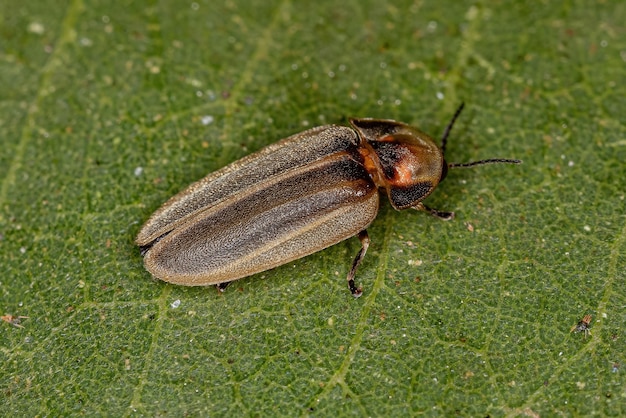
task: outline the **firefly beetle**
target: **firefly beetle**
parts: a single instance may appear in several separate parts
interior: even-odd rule
[[[461,164],[447,164],[444,157],[447,138],[454,123],[463,108],[461,104],[444,132],[440,147],[426,134],[404,123],[378,119],[350,119],[351,127],[330,125],[313,128],[274,143],[207,176],[171,198],[146,221],[136,238],[147,270],[158,278],[171,283],[190,286],[215,285],[222,288],[229,282],[270,269],[321,250],[358,234],[362,245],[347,276],[348,286],[353,296],[358,297],[363,292],[354,282],[355,273],[369,246],[369,238],[366,229],[377,216],[379,205],[379,189],[385,191],[393,207],[398,210],[409,208],[425,211],[444,220],[453,219],[453,212],[440,212],[421,203],[446,176],[448,168],[463,167],[493,163],[520,164],[521,160],[503,159],[490,159]]]

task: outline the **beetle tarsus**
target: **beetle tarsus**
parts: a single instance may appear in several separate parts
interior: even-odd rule
[[[362,288],[356,286],[354,280],[358,266],[360,265],[366,253],[369,246],[370,241],[369,236],[366,230],[362,230],[364,231],[359,232],[358,237],[361,242],[361,248],[357,254],[354,260],[350,271],[347,277],[348,282],[348,286],[353,296],[356,298],[360,297],[362,294]]]
[[[446,221],[452,220],[454,218],[455,214],[454,212],[440,211],[439,211],[435,209],[426,207],[426,208],[431,215],[441,220]]]
[[[362,294],[363,292],[361,287],[356,287],[354,280],[349,280],[348,285],[350,289],[351,293],[354,298],[359,298]]]
[[[431,208],[420,202],[413,207],[414,209],[426,212],[437,218],[441,220],[447,221],[453,219],[456,213],[452,212],[441,211]]]
[[[219,283],[215,285],[219,293],[223,293],[230,283],[231,282],[225,282],[223,283]]]

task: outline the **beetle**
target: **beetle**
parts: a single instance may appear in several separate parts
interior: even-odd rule
[[[283,139],[206,176],[171,198],[152,215],[141,228],[136,239],[148,271],[154,276],[167,282],[189,286],[217,285],[222,291],[229,282],[282,265],[326,248],[356,235],[361,240],[361,247],[354,259],[347,277],[349,291],[357,298],[363,290],[355,285],[355,274],[366,253],[370,241],[366,230],[377,215],[379,207],[379,189],[386,193],[393,207],[398,210],[410,208],[427,212],[443,220],[453,219],[454,213],[431,209],[422,202],[446,176],[449,168],[466,167],[494,163],[522,163],[514,159],[489,159],[459,164],[448,164],[444,158],[447,138],[464,105],[460,104],[442,136],[440,147],[428,135],[409,125],[392,120],[364,118],[350,120],[351,127],[331,125],[316,127]]]

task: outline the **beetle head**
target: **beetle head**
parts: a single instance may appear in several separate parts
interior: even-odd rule
[[[402,123],[390,120],[364,119],[352,119],[351,123],[359,134],[361,140],[359,151],[364,159],[364,165],[374,180],[378,187],[385,189],[394,208],[401,209],[412,207],[429,195],[443,178],[447,170],[442,151],[428,135],[414,128]]]
[[[430,136],[408,125],[391,120],[371,119],[350,119],[351,123],[358,133],[360,139],[359,152],[363,158],[365,167],[378,187],[385,188],[394,209],[419,208],[420,202],[428,196],[447,175],[449,168],[466,167],[495,163],[521,164],[521,160],[505,159],[489,159],[465,163],[447,163],[444,158],[447,138],[465,104],[461,104],[443,134],[440,147],[436,145]]]

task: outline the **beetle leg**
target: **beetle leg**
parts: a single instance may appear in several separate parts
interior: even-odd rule
[[[222,282],[224,283],[219,283],[215,285],[217,290],[221,293],[223,293],[227,287],[230,283],[231,282]]]
[[[362,288],[359,287],[357,288],[354,281],[355,274],[358,267],[361,263],[366,253],[369,246],[370,241],[369,236],[366,230],[362,230],[364,231],[359,232],[358,237],[361,242],[362,247],[357,254],[354,260],[350,271],[347,277],[349,289],[354,297],[357,298],[362,295]]]
[[[452,212],[439,211],[435,209],[431,208],[427,206],[421,202],[420,202],[411,208],[422,211],[427,212],[436,217],[440,219],[445,221],[453,219],[455,214]]]

